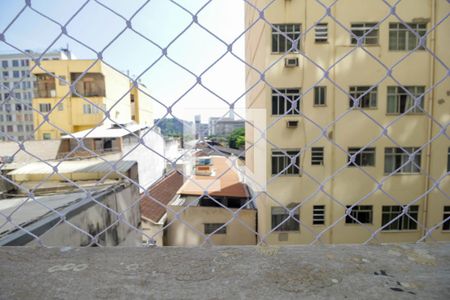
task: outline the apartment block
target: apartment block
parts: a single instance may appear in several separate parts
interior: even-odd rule
[[[444,20],[448,13],[448,2],[444,0],[421,0],[399,1],[356,0],[322,1],[308,0],[272,1],[249,1],[259,9],[267,8],[261,13],[251,6],[246,4],[245,26],[250,28],[246,34],[246,61],[250,66],[246,71],[247,98],[246,149],[246,164],[249,180],[256,196],[259,238],[270,244],[303,244],[318,240],[324,243],[415,242],[419,240],[450,240],[450,154],[449,125],[450,117],[450,83],[448,79],[450,36],[450,23]],[[263,14],[267,22],[260,19]]]
[[[37,80],[35,97],[33,98],[35,139],[57,139],[63,135],[88,129],[101,125],[126,124],[134,120],[140,124],[149,125],[153,124],[152,101],[149,94],[144,86],[140,84],[134,88],[129,78],[108,66],[102,62],[93,60],[63,60],[59,61],[46,61],[41,63],[40,67],[34,68],[33,73]]]
[[[34,134],[33,121],[33,115],[31,107],[31,103],[33,98],[33,90],[35,82],[35,78],[30,73],[29,69],[34,59],[41,58],[41,61],[70,59],[73,55],[66,49],[45,52],[44,54],[27,50],[23,53],[0,54],[0,134],[0,141],[33,139]]]

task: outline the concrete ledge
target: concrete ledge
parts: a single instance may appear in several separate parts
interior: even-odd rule
[[[102,248],[56,249],[13,247],[0,247],[0,299],[199,299],[346,299],[450,299],[450,243],[427,244],[362,246],[357,245],[270,247],[159,248]]]

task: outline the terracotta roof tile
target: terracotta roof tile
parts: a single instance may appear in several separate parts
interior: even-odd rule
[[[215,174],[211,176],[202,176],[194,175],[190,178],[191,180],[185,182],[178,192],[177,194],[199,196],[203,194],[204,190],[208,189],[208,194],[212,196],[223,196],[243,198],[249,197],[246,185],[242,182],[240,180],[235,168],[226,157],[216,156],[212,156],[212,161]]]
[[[168,204],[176,195],[177,190],[181,187],[184,181],[183,175],[177,171],[173,171],[163,178],[154,184],[149,188],[149,195],[152,197],[143,197],[140,203],[141,215],[146,218],[151,220],[154,222],[158,222],[163,216],[166,212],[166,209],[164,205],[168,205]]]

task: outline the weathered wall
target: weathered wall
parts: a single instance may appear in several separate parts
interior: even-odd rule
[[[204,223],[225,223],[234,217],[228,210],[223,208],[211,207],[194,207],[174,206],[170,205],[168,211],[168,216],[167,223],[174,221],[166,230],[166,236],[167,246],[195,246],[203,244],[205,238],[204,233]],[[256,245],[256,210],[252,210],[242,209],[239,213],[226,227],[226,234],[215,234],[210,237],[210,241],[215,245]],[[174,213],[183,211],[180,215],[180,220],[174,220],[175,216]],[[229,209],[232,211],[236,211],[236,209]],[[190,228],[195,228],[196,232]],[[184,224],[188,223],[190,227]]]
[[[123,218],[127,223],[120,221],[116,222],[118,217],[99,204],[95,204],[67,220],[74,226],[69,225],[65,223],[59,224],[39,237],[45,246],[86,246],[90,244],[90,239],[83,231],[95,236],[101,233],[98,237],[98,243],[105,246],[137,246],[141,244],[141,234],[130,227],[128,223],[137,228],[140,221],[140,216],[139,205],[133,205],[139,196],[137,187],[131,184],[123,189],[116,192],[112,192],[96,200],[110,209],[118,212],[122,212],[126,211]],[[34,241],[27,245],[37,244]]]

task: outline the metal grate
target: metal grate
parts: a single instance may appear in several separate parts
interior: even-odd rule
[[[13,179],[4,172],[0,173],[1,180],[15,187],[25,197],[7,212],[0,212],[1,227],[28,235],[32,241],[47,247],[43,232],[29,230],[28,224],[14,221],[31,201],[56,218],[48,233],[62,223],[89,240],[82,246],[105,245],[105,233],[120,225],[144,239],[147,246],[157,244],[156,239],[172,229],[194,233],[196,244],[227,244],[226,235],[241,235],[227,227],[236,224],[255,237],[254,244],[353,242],[344,238],[333,240],[329,235],[359,235],[357,242],[366,243],[396,241],[395,234],[401,235],[400,241],[448,240],[448,236],[441,232],[450,219],[443,209],[450,205],[450,188],[447,151],[450,147],[448,128],[450,111],[448,54],[441,48],[448,48],[449,4],[445,0],[427,1],[427,17],[415,22],[405,1],[372,0],[368,7],[376,7],[386,14],[378,20],[365,21],[356,17],[350,22],[340,20],[340,5],[344,9],[357,0],[261,1],[239,0],[245,7],[246,19],[244,31],[230,39],[222,37],[202,23],[202,16],[216,0],[203,1],[196,9],[188,8],[184,1],[169,0],[191,20],[168,44],[158,43],[146,32],[135,28],[134,19],[145,16],[146,10],[155,1],[145,1],[128,16],[118,11],[106,1],[92,0],[81,3],[64,22],[39,10],[31,0],[26,0],[16,15],[2,16],[10,22],[0,30],[0,43],[33,60],[30,71],[39,70],[71,89],[53,107],[40,110],[30,106],[30,110],[43,120],[34,130],[48,124],[78,145],[51,162],[27,150],[27,142],[18,140],[6,130],[0,133],[6,140],[17,144],[19,150],[0,163],[0,170],[6,170],[10,161],[24,152],[53,171],[30,187]],[[221,119],[225,120],[231,112],[246,123],[246,146],[232,154],[219,146],[208,144],[208,152],[224,155],[227,166],[225,171],[207,182],[189,174],[176,166],[179,162],[190,157],[196,151],[187,147],[176,157],[168,157],[145,140],[157,132],[162,120],[178,117],[173,113],[187,95],[199,87],[225,105]],[[68,131],[52,121],[52,117],[72,94],[83,100],[87,111],[103,112],[104,118],[97,124],[109,123],[124,131],[138,143],[114,162],[85,145],[86,138],[95,132],[96,128],[88,130],[84,137]],[[175,170],[183,176],[185,183],[203,191],[191,204],[175,207],[166,203],[122,168],[138,146],[146,150],[152,157],[162,159],[168,166],[165,176]],[[39,191],[55,176],[73,187],[91,205],[101,207],[112,221],[102,228],[92,231],[81,226],[67,215],[67,210],[57,209],[42,198]],[[108,110],[74,88],[100,62],[130,80],[131,86]],[[58,26],[60,33],[37,58],[11,42],[9,32],[18,20],[31,12]],[[93,52],[94,59],[83,72],[70,80],[46,70],[42,62],[46,52],[51,51],[62,36]],[[94,2],[97,9],[109,11],[113,23],[123,22],[122,29],[100,50],[93,48],[71,32],[70,26]],[[131,76],[104,58],[109,48],[130,32],[159,50],[156,60],[142,61],[145,66],[137,76]],[[226,49],[199,72],[172,57],[171,52],[180,45],[176,44],[193,26]],[[124,124],[114,121],[113,109],[130,95],[133,89],[137,89],[165,111],[156,123],[137,133]],[[186,72],[193,82],[173,103],[157,97],[141,86],[141,80],[147,72],[158,72],[158,62],[164,59]],[[221,96],[202,79],[227,56],[246,67],[247,85],[244,93],[235,98]],[[99,180],[87,187],[60,169],[81,150],[89,158],[98,158],[106,170]],[[140,191],[127,207],[113,207],[98,200],[98,191],[112,177],[127,181]],[[231,171],[248,186],[250,197],[237,205],[220,201],[210,193]],[[359,56],[378,67],[374,82],[356,82],[347,87],[342,84],[336,69],[352,60],[357,64]],[[130,221],[142,201],[155,202],[171,216],[152,235],[145,231],[140,220],[134,223]],[[204,220],[204,227],[194,226],[186,216],[201,201],[225,212],[226,220]],[[360,144],[347,133],[344,123],[350,118],[356,118],[374,130],[367,132],[366,143]],[[429,73],[416,80],[413,73],[408,80],[400,79],[396,72],[411,60],[426,65]],[[279,83],[276,78],[287,78],[285,72],[306,69],[314,70],[312,85],[294,87],[301,79]],[[328,47],[332,60],[318,59],[309,45],[316,39],[318,43],[315,47]],[[12,86],[1,86],[10,96],[0,101],[1,106],[12,103],[23,79]],[[329,187],[348,171],[355,172],[355,181],[350,185]],[[271,140],[276,132],[297,142],[295,148]],[[370,207],[370,222],[362,222],[357,216],[359,207]],[[425,141],[413,138],[419,124],[426,124],[427,137]],[[302,196],[290,194],[300,182],[311,190],[310,194]],[[246,37],[246,59],[235,50],[236,44]],[[399,30],[409,38],[403,52],[399,50],[399,33],[392,30]],[[253,224],[242,217],[253,206],[256,212]],[[380,111],[381,102],[392,103],[391,114]],[[418,182],[424,186],[420,193],[406,193]],[[267,44],[252,48],[258,33]],[[284,61],[295,56],[298,66],[288,67]],[[369,200],[377,197],[387,199],[391,204],[382,204]],[[285,124],[292,118],[300,121],[293,129]],[[394,53],[387,48],[389,40],[396,38]],[[406,131],[404,138],[393,132],[394,127]],[[242,114],[237,108],[246,98],[246,109]],[[255,161],[258,151],[262,151],[265,161]],[[332,122],[323,117],[321,109],[332,115]],[[317,86],[327,96],[314,96]],[[247,168],[236,158],[246,156]],[[382,214],[382,206],[397,213]],[[336,163],[336,156],[345,155],[340,165]],[[264,56],[263,63],[254,64],[258,56]],[[320,105],[313,106],[314,97],[320,97]],[[385,232],[407,227],[407,232]],[[251,104],[263,98],[263,107]],[[374,172],[370,167],[376,164],[382,172]],[[329,109],[341,106],[333,115]],[[207,213],[200,210],[194,213],[202,216]],[[358,192],[341,191],[350,187]],[[81,203],[69,202],[65,208]],[[371,188],[359,189],[363,183]],[[82,29],[90,30],[87,23]],[[274,100],[279,106],[271,107]],[[182,230],[176,224],[185,225]]]

